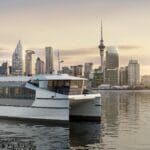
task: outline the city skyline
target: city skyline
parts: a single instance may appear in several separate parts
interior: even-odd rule
[[[59,1],[45,0],[27,1],[23,0],[5,1],[1,0],[0,13],[1,20],[0,39],[0,55],[2,56],[0,62],[1,63],[7,60],[10,62],[10,56],[14,49],[16,43],[20,38],[23,44],[24,50],[28,49],[37,50],[40,54],[44,52],[44,47],[49,45],[56,49],[60,49],[64,62],[65,67],[67,64],[75,65],[77,60],[79,64],[91,61],[98,66],[100,63],[98,46],[100,38],[100,20],[103,19],[103,34],[106,46],[110,46],[113,45],[119,47],[120,62],[120,66],[125,66],[130,58],[138,59],[142,66],[141,74],[150,74],[150,66],[149,59],[150,55],[149,37],[150,33],[149,28],[150,21],[149,20],[149,7],[150,2],[145,0],[141,1],[137,0],[136,3],[132,1],[122,1],[116,0],[112,1],[108,0],[101,2],[97,0],[91,1],[87,0],[78,1],[80,0],[72,1],[65,0]]]

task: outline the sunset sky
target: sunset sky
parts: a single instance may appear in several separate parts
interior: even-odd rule
[[[37,50],[37,54],[44,58],[44,46],[51,46],[55,49],[60,49],[61,56],[64,60],[64,66],[69,65],[82,64],[91,61],[98,65],[100,62],[98,46],[100,38],[100,21],[102,18],[103,22],[104,44],[107,46],[116,46],[119,48],[120,62],[120,66],[128,65],[128,60],[132,58],[138,59],[141,65],[141,74],[150,74],[150,0],[144,0],[106,0],[104,1],[100,0],[0,0],[0,63],[7,61],[11,62],[11,58],[12,52],[15,48],[18,41],[21,39],[24,50],[29,49]]]

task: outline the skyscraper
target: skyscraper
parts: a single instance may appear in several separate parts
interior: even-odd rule
[[[46,47],[45,50],[45,57],[46,61],[44,62],[46,62],[46,66],[45,71],[47,74],[52,74],[54,71],[53,56],[53,48],[51,47]]]
[[[132,60],[132,58],[129,62],[128,67],[128,84],[131,86],[135,86],[139,84],[140,82],[140,66],[137,60]]]
[[[101,63],[101,71],[104,72],[104,51],[105,47],[103,39],[103,32],[102,21],[101,23],[101,38],[99,47],[100,51]]]
[[[36,60],[36,74],[44,74],[44,62],[38,57]]]
[[[118,49],[115,47],[111,47],[113,46],[109,47],[108,46],[106,53],[106,59],[105,74],[105,83],[112,85],[118,85],[119,81],[119,60]]]
[[[34,75],[35,73],[35,52],[31,50],[26,50],[25,61],[25,74],[29,76],[30,75]]]
[[[23,51],[22,46],[20,40],[19,41],[13,53],[12,58],[12,74],[15,75],[23,75]]]

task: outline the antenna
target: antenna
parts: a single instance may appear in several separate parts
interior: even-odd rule
[[[57,58],[58,60],[58,74],[62,73],[61,72],[60,70],[61,66],[61,63],[65,62],[64,61],[60,59],[60,55],[59,50],[58,48]]]

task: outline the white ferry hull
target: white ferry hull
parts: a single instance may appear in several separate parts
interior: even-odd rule
[[[0,117],[3,118],[7,117],[12,118],[24,119],[39,120],[50,120],[65,121],[69,121],[69,109],[67,108],[48,108],[32,107],[23,107],[7,106],[0,106]]]
[[[73,120],[79,120],[96,121],[101,121],[101,97],[98,95],[90,94],[88,95],[80,97],[82,98],[76,99],[72,99],[70,102],[71,107],[70,112],[70,119]]]

